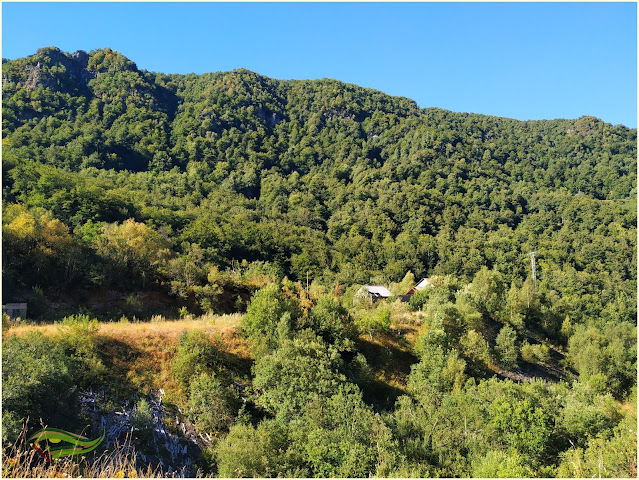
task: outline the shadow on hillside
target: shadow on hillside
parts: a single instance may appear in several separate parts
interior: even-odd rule
[[[251,376],[251,368],[253,364],[253,360],[249,358],[245,358],[235,354],[221,350],[218,350],[217,354],[219,363],[222,368],[220,369],[219,374],[228,377],[228,380],[241,382],[243,381],[250,382]]]
[[[356,343],[358,351],[364,355],[375,377],[367,382],[363,382],[360,386],[363,392],[363,400],[378,412],[388,411],[393,408],[397,398],[406,393],[405,388],[411,370],[411,366],[419,361],[407,345],[403,345],[397,338],[390,334],[384,334],[372,341],[365,337],[360,337]]]
[[[518,360],[518,368],[511,372],[501,370],[496,372],[480,367],[481,373],[477,372],[478,376],[489,377],[496,373],[501,379],[508,378],[514,381],[525,382],[529,382],[534,378],[538,378],[545,381],[554,382],[564,381],[576,378],[577,375],[575,371],[567,367],[565,353],[560,351],[557,347],[553,346],[552,340],[546,338],[544,333],[540,330],[533,330],[529,329],[524,333],[524,338],[520,338],[518,344],[519,348],[524,340],[531,345],[544,343],[550,347],[549,352],[549,357],[546,362],[534,363],[527,362],[522,358],[520,352]],[[497,336],[504,324],[491,319],[484,322],[484,333],[491,349],[495,349]]]
[[[130,383],[129,379],[132,366],[141,356],[142,352],[133,346],[122,341],[107,337],[97,336],[98,342],[97,348],[100,353],[100,357],[106,370],[105,383],[109,390],[110,394],[110,400],[115,401],[128,399],[132,394],[137,394],[139,389]]]

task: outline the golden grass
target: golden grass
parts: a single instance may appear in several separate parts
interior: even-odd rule
[[[627,401],[621,403],[621,409],[624,413],[629,414],[637,415],[637,405],[636,401]]]
[[[161,387],[170,396],[179,395],[181,390],[171,372],[172,361],[181,335],[186,331],[203,330],[225,352],[241,359],[251,359],[248,341],[238,333],[242,318],[241,314],[220,315],[207,315],[176,320],[164,320],[160,317],[156,317],[150,322],[116,322],[100,323],[95,335],[100,345],[102,357],[106,359],[108,368],[114,373],[126,377],[127,384],[140,391],[147,392],[151,389],[158,391]],[[31,331],[39,331],[46,336],[52,337],[61,334],[57,324],[46,325],[21,325],[10,327],[3,335],[4,339],[16,335],[23,335]]]
[[[179,476],[180,472],[176,472],[172,475],[162,472],[157,468],[147,467],[143,469],[137,467],[136,453],[130,445],[117,445],[110,451],[106,451],[97,457],[73,456],[56,460],[54,463],[49,463],[34,450],[26,446],[26,430],[24,430],[14,445],[3,448],[2,457],[2,478],[76,478],[80,477],[91,478],[163,478]]]
[[[182,332],[197,329],[201,329],[211,334],[218,333],[224,338],[235,335],[240,327],[242,317],[240,313],[220,316],[206,315],[195,318],[191,317],[186,319],[158,321],[156,316],[152,322],[100,322],[97,334],[106,337],[110,337],[127,343],[138,344],[145,338],[154,337],[159,337],[171,344],[176,344]],[[11,327],[2,335],[6,338],[15,335],[23,335],[31,331],[39,331],[46,336],[54,336],[59,333],[58,324],[36,325],[23,324]]]

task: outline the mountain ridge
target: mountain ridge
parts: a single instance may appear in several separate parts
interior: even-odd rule
[[[118,52],[108,47],[92,50],[88,53],[84,50],[77,50],[73,53],[65,52],[54,46],[40,48],[34,55],[13,60],[2,58],[3,63],[25,61],[38,58],[44,56],[67,67],[72,66],[71,73],[75,78],[80,77],[87,82],[92,79],[99,73],[127,70],[144,74],[188,77],[192,76],[199,77],[218,75],[239,75],[246,74],[263,79],[271,80],[277,83],[338,83],[348,88],[355,87],[371,93],[375,92],[390,97],[408,100],[419,110],[441,110],[463,115],[479,115],[497,119],[508,120],[525,123],[530,122],[575,121],[585,118],[591,118],[602,122],[604,121],[592,115],[584,114],[577,118],[557,118],[521,120],[503,116],[498,116],[474,112],[458,112],[438,107],[419,107],[414,100],[402,95],[391,95],[377,89],[366,87],[362,87],[356,84],[326,77],[314,79],[278,79],[266,76],[246,68],[240,67],[227,71],[206,72],[199,74],[189,73],[185,74],[157,72],[145,69],[138,69],[137,64]],[[94,61],[91,69],[87,63],[96,56],[103,57],[112,57],[116,60],[108,58],[105,66],[98,61]],[[621,124],[613,124],[632,130],[634,129]],[[42,86],[51,88],[51,85],[42,83]],[[78,69],[83,70],[82,74],[78,76]],[[9,80],[3,76],[3,83]]]
[[[275,80],[245,69],[198,75],[163,74],[139,70],[134,62],[110,49],[67,54],[51,46],[26,59],[3,60],[3,196],[5,204],[45,209],[75,235],[86,235],[90,252],[96,251],[100,228],[132,219],[156,232],[162,231],[172,255],[182,258],[196,244],[203,252],[198,265],[216,265],[223,270],[238,261],[270,262],[291,278],[306,278],[307,272],[329,283],[367,283],[378,276],[398,282],[408,270],[421,275],[432,272],[472,277],[482,265],[497,268],[521,282],[526,276],[526,264],[515,260],[547,242],[549,251],[560,240],[574,242],[581,228],[594,235],[593,216],[612,233],[615,221],[624,229],[633,229],[632,201],[636,196],[636,129],[613,126],[591,116],[572,120],[524,121],[431,108],[419,109],[413,100],[332,80]],[[106,266],[103,251],[98,260],[86,260],[101,272],[86,284],[95,285],[118,278],[128,286],[133,279]],[[567,265],[600,273],[610,268],[555,252],[549,270]],[[623,246],[601,246],[612,259]],[[149,270],[160,283],[169,281],[153,267]],[[12,279],[27,253],[8,270]],[[31,286],[38,280],[24,278],[14,282]],[[66,282],[71,285],[82,275],[76,271]],[[618,267],[628,281],[632,276],[623,265]],[[207,276],[201,273],[198,282],[205,285]],[[7,226],[17,218],[8,214]]]

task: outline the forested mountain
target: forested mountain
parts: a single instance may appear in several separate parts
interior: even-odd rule
[[[411,100],[332,80],[276,80],[242,69],[221,73],[177,75],[148,72],[112,49],[69,54],[50,46],[25,59],[3,60],[3,186],[3,301],[30,301],[33,316],[49,319],[47,301],[63,294],[79,305],[94,291],[159,292],[195,313],[247,311],[243,326],[248,336],[276,335],[257,348],[255,379],[268,419],[255,428],[243,424],[233,428],[217,453],[222,475],[242,472],[234,445],[268,437],[260,446],[281,452],[248,475],[356,476],[377,475],[493,476],[497,464],[510,465],[499,474],[519,476],[534,474],[576,475],[584,471],[554,470],[571,444],[572,459],[618,440],[620,415],[610,413],[602,398],[626,399],[636,387],[636,211],[637,131],[593,118],[523,121],[419,107]],[[425,311],[428,327],[414,348],[420,360],[411,373],[407,396],[400,397],[390,419],[370,415],[344,375],[356,363],[343,363],[352,321],[364,333],[371,323],[389,326],[385,311],[359,315],[304,292],[295,282],[312,283],[352,303],[361,284],[394,284],[394,294],[420,277],[435,277],[440,289],[413,297],[411,308]],[[506,370],[516,367],[501,348],[508,343],[524,346],[530,334],[547,340],[569,354],[564,367],[593,382],[578,392],[534,384],[515,386],[494,379],[465,385],[468,369],[478,378],[486,375],[487,349],[496,348]],[[345,408],[361,422],[361,453],[370,460],[365,469],[335,467],[340,449],[356,441],[346,435],[343,445],[328,447],[335,462],[329,462],[319,446],[288,457],[283,446],[321,440],[325,421],[346,432],[338,408]],[[291,404],[281,401],[271,361],[286,369],[295,357],[327,359],[318,371],[317,390]],[[471,430],[489,419],[493,437],[508,439],[483,451],[478,437],[453,452],[457,440],[429,437],[422,419],[438,417],[451,433],[462,427],[440,412],[468,412]],[[593,423],[562,426],[543,412],[556,411],[559,397],[575,412],[588,403]],[[99,314],[106,319],[126,314],[147,315],[134,294]],[[526,343],[530,363],[547,361],[549,353]],[[269,302],[279,307],[274,318],[253,314]],[[536,253],[537,280],[532,285],[530,251]],[[331,409],[312,402],[330,393]],[[429,398],[418,395],[429,384],[438,386]]]
[[[224,271],[233,261],[268,262],[271,268],[294,279],[311,278],[324,283],[361,284],[374,278],[399,281],[409,269],[417,275],[450,273],[469,279],[483,264],[515,278],[526,278],[528,251],[540,251],[540,278],[551,291],[561,282],[576,283],[599,299],[621,292],[633,295],[635,270],[636,131],[585,116],[577,120],[521,121],[419,108],[411,101],[331,80],[276,81],[245,70],[201,75],[164,75],[138,70],[134,63],[110,49],[70,55],[47,47],[31,57],[3,63],[3,189],[5,236],[4,288],[51,284],[73,286],[133,285],[166,280],[185,282],[168,265],[195,256],[197,265],[212,264]],[[137,258],[120,258],[110,249],[125,224],[145,237]],[[29,239],[10,234],[24,221],[34,226]],[[42,239],[53,228],[63,246]],[[25,269],[36,256],[39,269]]]

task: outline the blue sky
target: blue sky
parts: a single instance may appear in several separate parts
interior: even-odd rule
[[[3,2],[2,7],[2,57],[12,59],[33,54],[40,47],[54,45],[69,52],[110,46],[135,62],[139,68],[167,73],[201,73],[246,68],[276,79],[332,78],[411,98],[421,107],[438,107],[460,112],[472,112],[522,119],[574,118],[591,114],[611,123],[637,127],[637,3],[57,3]]]

